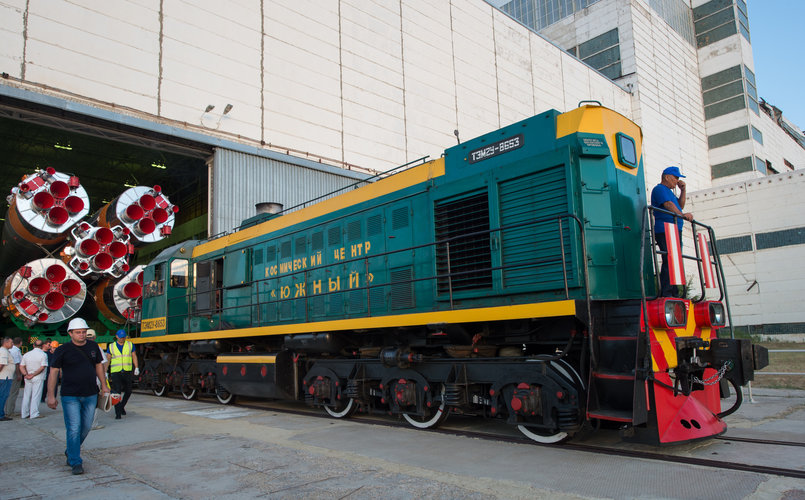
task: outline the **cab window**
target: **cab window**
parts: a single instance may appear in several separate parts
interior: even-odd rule
[[[170,273],[170,285],[174,288],[186,288],[188,285],[188,261],[183,259],[178,259],[171,262]]]

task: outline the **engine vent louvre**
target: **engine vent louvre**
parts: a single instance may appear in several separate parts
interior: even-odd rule
[[[413,285],[411,281],[412,277],[412,271],[411,267],[403,267],[390,270],[392,284],[391,287],[391,305],[392,309],[396,309],[409,308],[414,306]]]
[[[490,237],[488,232],[490,228],[488,194],[484,191],[469,193],[461,197],[439,202],[435,205],[435,228],[437,241],[450,240],[450,270],[453,274],[452,291],[487,289],[491,288],[492,284]],[[440,244],[437,248],[437,272],[440,277],[438,281],[438,293],[443,294],[449,293],[448,270],[448,255],[446,245]]]

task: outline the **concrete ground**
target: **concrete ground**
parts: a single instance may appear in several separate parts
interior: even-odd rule
[[[223,406],[207,401],[193,402],[134,394],[122,421],[113,420],[113,413],[100,416],[104,428],[91,432],[83,448],[85,475],[73,476],[64,463],[64,426],[60,408],[52,411],[42,404],[42,418],[0,422],[0,499],[57,498],[107,499],[296,498],[358,499],[479,498],[576,498],[805,499],[805,480],[621,457],[611,457],[553,447],[534,446],[377,425]],[[727,418],[732,435],[805,443],[805,391],[754,390],[755,405],[747,401],[740,412]],[[805,447],[780,446],[737,449],[740,444],[713,439],[704,443],[661,449],[665,453],[711,458],[747,458],[770,465],[805,469]],[[617,439],[612,433],[602,441]]]

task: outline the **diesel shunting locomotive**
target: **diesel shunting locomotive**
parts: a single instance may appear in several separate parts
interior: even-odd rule
[[[551,110],[445,150],[441,158],[416,164],[299,209],[253,217],[231,233],[204,241],[188,241],[166,249],[144,268],[141,332],[134,341],[146,362],[138,383],[160,395],[173,390],[189,399],[207,394],[226,404],[238,396],[303,400],[340,419],[361,411],[399,415],[416,428],[435,427],[452,412],[504,420],[538,442],[561,442],[588,427],[612,423],[641,439],[664,444],[711,437],[727,429],[721,417],[738,406],[722,410],[721,396],[746,384],[763,364],[763,351],[747,341],[719,337],[727,324],[725,288],[712,230],[696,222],[685,225],[698,243],[694,256],[687,256],[687,270],[705,278],[695,299],[657,297],[651,211],[646,205],[641,128],[623,116],[602,106],[589,104],[565,113]]]

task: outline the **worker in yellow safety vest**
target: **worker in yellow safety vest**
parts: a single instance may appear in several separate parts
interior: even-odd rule
[[[132,392],[133,379],[132,375],[139,376],[138,360],[132,343],[126,339],[127,336],[125,331],[121,329],[116,332],[116,342],[110,343],[108,347],[111,385],[112,392],[123,395],[121,401],[114,406],[115,410],[115,419],[121,419],[123,415],[126,415],[125,406]]]

